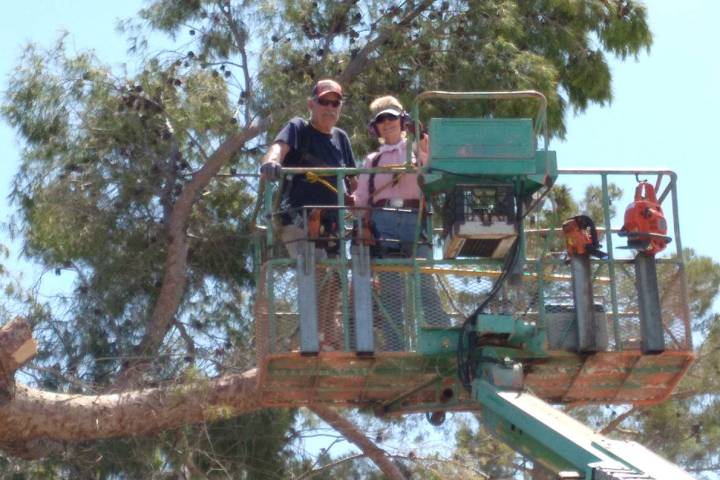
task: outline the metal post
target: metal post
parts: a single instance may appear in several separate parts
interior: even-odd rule
[[[593,293],[592,288],[590,259],[588,255],[575,255],[571,257],[570,263],[576,319],[577,343],[577,352],[593,352],[597,351],[597,346],[595,340],[595,336],[593,305]]]
[[[372,305],[372,274],[370,266],[370,258],[369,247],[366,245],[354,245],[351,247],[352,257],[352,284],[355,326],[356,340],[356,352],[359,354],[372,354],[374,350]]]
[[[526,244],[527,238],[524,227],[524,221],[522,218],[517,226],[518,230],[518,236],[516,240],[518,242],[516,258],[511,274],[513,282],[521,282],[525,267],[526,257],[526,250],[527,246]]]
[[[347,268],[347,262],[345,218],[345,176],[343,172],[338,172],[336,185],[337,189],[337,199],[339,208],[338,215],[338,232],[339,254],[338,274],[340,278],[341,300],[341,310],[343,329],[343,350],[350,350],[350,314],[349,291]]]
[[[319,350],[316,275],[315,247],[313,242],[303,240],[299,242],[299,251],[297,258],[298,303],[300,318],[300,349],[302,354],[317,354]]]
[[[663,352],[665,348],[664,341],[664,332],[661,308],[658,289],[655,256],[639,252],[635,259],[635,272],[639,309],[642,353],[647,354],[654,354]]]
[[[260,281],[265,283],[268,294],[268,314],[267,321],[269,325],[268,334],[268,346],[269,344],[268,353],[275,353],[277,346],[276,347],[277,327],[277,319],[275,307],[275,283],[273,280],[275,262],[269,260],[265,278],[261,277]]]
[[[418,334],[420,327],[425,327],[429,325],[428,317],[426,317],[424,303],[425,299],[422,298],[422,287],[421,289],[422,276],[417,258],[413,257],[414,264],[412,274],[408,277],[411,281],[413,303],[414,309],[414,314],[410,318],[414,319],[415,324],[408,330],[414,332],[414,337]]]
[[[267,246],[272,247],[275,240],[275,236],[273,220],[272,214],[273,196],[273,190],[267,183],[262,195],[264,195],[263,202],[263,216],[267,219],[268,225],[266,232]]]
[[[673,217],[674,233],[675,236],[674,241],[676,248],[676,262],[680,271],[679,273],[682,277],[680,292],[682,305],[689,305],[686,274],[684,257],[682,243],[680,235],[679,216],[679,210],[677,194],[677,176],[672,172],[669,186],[671,187],[671,197]],[[692,334],[689,319],[689,313],[686,309],[685,320],[685,335],[687,348],[691,350]]]
[[[671,199],[673,218],[674,235],[675,235],[674,241],[676,248],[676,255],[681,262],[682,262],[683,251],[682,242],[680,234],[679,215],[679,210],[677,194],[677,177],[673,172],[671,175],[671,181],[670,185],[672,186],[671,193]]]

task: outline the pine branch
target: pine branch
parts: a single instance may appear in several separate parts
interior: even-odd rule
[[[351,462],[364,457],[366,455],[361,453],[340,459],[336,461],[327,464],[315,469],[310,470],[302,474],[293,480],[302,480],[306,479],[311,478],[325,471],[331,470],[340,465]]]
[[[177,328],[180,334],[181,338],[185,341],[186,345],[187,356],[191,359],[194,359],[196,351],[195,347],[195,343],[193,339],[187,332],[185,328],[184,324],[176,319],[174,322],[175,327]]]
[[[648,407],[634,406],[622,414],[617,416],[602,429],[599,433],[603,435],[606,435],[618,429],[620,424],[626,419],[636,414],[641,412]]]
[[[224,376],[213,380],[198,380],[178,385],[127,391],[119,394],[89,395],[65,394],[42,391],[18,384],[12,400],[0,406],[0,449],[15,450],[25,444],[40,440],[71,442],[136,435],[146,435],[190,424],[249,413],[263,408],[262,398],[258,393],[257,371],[253,369],[241,374]]]
[[[347,66],[338,79],[342,83],[348,83],[366,69],[371,62],[370,58],[370,54],[376,50],[390,35],[395,30],[409,26],[417,17],[431,6],[433,2],[430,0],[424,0],[415,7],[410,10],[404,17],[391,27],[387,27],[381,30],[375,39],[367,43]]]
[[[449,465],[453,467],[467,472],[470,474],[487,479],[492,478],[488,474],[472,466],[457,460],[455,460],[444,458],[430,458],[418,456],[412,453],[407,455],[399,455],[397,454],[391,455],[391,458],[412,462],[416,464],[421,464],[425,468],[429,470],[433,470],[424,465],[426,463],[431,463]]]
[[[332,408],[317,405],[313,405],[310,409],[322,419],[360,449],[366,457],[373,461],[387,477],[392,480],[405,480],[405,477],[398,467],[393,463],[384,450],[378,447],[369,439],[352,423]]]
[[[243,26],[239,25],[236,19],[232,14],[229,8],[223,8],[222,2],[218,2],[220,6],[219,7],[224,16],[242,60],[242,70],[244,79],[245,103],[245,113],[244,118],[246,127],[251,124],[251,113],[254,109],[254,95],[252,81],[249,71],[249,65],[247,51],[247,35]]]
[[[266,123],[261,121],[236,133],[224,141],[201,168],[192,175],[190,182],[184,186],[172,209],[167,230],[169,243],[163,273],[162,286],[153,310],[151,319],[145,330],[145,334],[138,348],[137,359],[130,361],[125,365],[114,388],[123,388],[145,371],[148,366],[148,361],[143,359],[156,353],[174,320],[178,308],[185,293],[187,278],[188,239],[187,234],[188,221],[195,203],[201,193],[220,170],[245,143],[265,131]]]

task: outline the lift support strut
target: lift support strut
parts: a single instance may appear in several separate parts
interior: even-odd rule
[[[501,390],[482,378],[473,381],[473,396],[483,407],[482,413],[483,423],[496,436],[520,453],[539,463],[562,479],[615,480],[693,480],[690,475],[671,463],[635,442],[614,440],[594,432],[576,420],[529,393],[509,390]]]

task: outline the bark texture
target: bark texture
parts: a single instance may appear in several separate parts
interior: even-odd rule
[[[38,440],[77,441],[136,435],[150,434],[188,424],[210,421],[254,411],[263,407],[258,391],[257,372],[253,369],[242,374],[225,376],[214,380],[198,381],[187,384],[137,390],[114,394],[94,395],[80,395],[52,393],[17,384],[14,398],[0,407],[0,448],[10,451],[18,450],[23,444]]]

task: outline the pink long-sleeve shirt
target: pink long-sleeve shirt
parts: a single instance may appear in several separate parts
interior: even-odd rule
[[[359,174],[357,187],[353,195],[355,205],[362,207],[373,206],[370,204],[381,200],[398,199],[420,199],[420,189],[417,182],[417,173],[404,173],[398,177],[397,184],[391,185],[394,174],[386,173],[377,173],[374,178],[375,193],[371,202],[369,195],[369,182],[370,174]],[[372,168],[372,163],[377,154],[381,155],[377,166],[403,166],[406,161],[407,140],[403,139],[399,143],[392,145],[382,144],[377,152],[369,154],[364,161],[363,168]],[[428,156],[421,150],[420,155],[421,164],[425,164]],[[417,163],[414,152],[412,158],[413,164]]]

